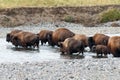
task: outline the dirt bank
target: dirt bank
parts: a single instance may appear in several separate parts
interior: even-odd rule
[[[99,24],[99,19],[97,19],[97,14],[98,14],[110,8],[118,8],[119,10],[120,6],[120,5],[110,5],[106,6],[93,6],[89,7],[91,6],[83,7],[49,7],[51,8],[43,7],[42,8],[36,7],[28,7],[14,8],[0,9],[0,26],[4,26],[5,28],[5,26],[9,27],[12,26],[16,26],[30,24],[36,24],[42,21],[48,22],[65,21],[70,20],[72,22],[77,23],[81,23],[86,26],[96,26],[94,25]]]

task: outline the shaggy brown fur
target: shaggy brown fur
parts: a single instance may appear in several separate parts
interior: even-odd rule
[[[114,36],[110,38],[108,42],[108,47],[115,58],[116,57],[120,57],[120,36]]]
[[[17,29],[12,31],[6,35],[6,40],[7,42],[11,42],[12,37],[17,33],[21,32],[23,30],[17,30]]]
[[[102,57],[104,53],[104,56],[107,56],[107,54],[111,54],[110,53],[107,46],[103,45],[95,45],[97,46],[93,46],[92,49],[93,52],[96,52],[98,58],[99,54],[101,54],[101,58]]]
[[[64,42],[60,42],[59,44],[60,46],[60,50],[62,53],[63,54],[67,53],[67,54],[71,55],[72,53],[76,53],[77,52],[82,53],[83,56],[84,47],[84,43],[83,42],[79,40],[75,40],[74,38],[67,38],[67,40],[66,38]]]
[[[93,37],[89,37],[88,42],[90,49],[91,49],[93,45],[107,45],[108,44],[109,36],[99,33],[96,33]]]
[[[63,42],[66,38],[73,37],[75,34],[71,31],[65,28],[60,28],[56,29],[53,33],[52,36],[49,37],[49,44],[50,42],[52,46],[57,45],[58,47],[58,42]]]
[[[89,46],[88,45],[88,39],[86,35],[82,34],[74,34],[76,35],[72,37],[77,40],[83,41],[85,47]]]
[[[44,45],[42,44],[48,42],[48,36],[48,35],[52,35],[53,31],[46,30],[41,30],[38,34],[40,42],[41,40],[41,45]],[[48,44],[49,44],[50,43],[48,43]]]
[[[33,47],[37,46],[38,49],[39,47],[39,39],[38,35],[35,34],[30,32],[22,32],[24,31],[20,32],[16,34],[15,35],[12,39],[12,44],[16,46],[21,46],[27,48],[29,45],[29,47],[33,46]]]

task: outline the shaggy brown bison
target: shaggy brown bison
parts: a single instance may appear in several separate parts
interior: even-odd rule
[[[113,36],[112,38],[111,36],[108,42],[108,48],[109,48],[111,53],[112,53],[114,57],[120,57],[120,36]]]
[[[60,52],[61,50],[62,54],[68,53],[66,54],[72,55],[72,53],[76,53],[77,52],[82,53],[83,56],[84,47],[84,43],[83,42],[79,40],[75,40],[74,38],[67,38],[67,40],[66,38],[64,42],[59,42],[60,48]]]
[[[97,53],[97,57],[98,57],[100,53],[101,57],[103,56],[103,53],[106,58],[107,54],[110,54],[110,52],[107,46],[103,45],[97,45],[92,47],[92,51]]]
[[[21,31],[23,32],[16,33],[12,39],[12,44],[16,46],[17,48],[17,46],[21,46],[26,48],[29,47],[33,47],[31,46],[35,47],[36,45],[38,49],[39,47],[39,39],[38,35],[35,34],[30,32],[25,32]]]
[[[21,32],[23,30],[17,30],[17,29],[12,31],[6,35],[6,40],[7,42],[11,42],[12,37],[17,33]]]
[[[48,41],[49,39],[48,43],[49,42],[51,46],[53,46],[57,45],[58,47],[58,42],[63,42],[66,38],[73,37],[75,34],[71,31],[65,28],[58,28],[60,29],[56,29],[53,33],[53,34],[48,36]]]
[[[40,42],[41,40],[41,45],[44,45],[42,44],[48,42],[48,34],[50,36],[51,36],[53,32],[53,31],[46,30],[42,30],[37,34],[39,37]],[[50,43],[48,43],[48,44],[49,44]]]
[[[75,36],[73,36],[74,39],[79,40],[83,42],[85,47],[89,46],[88,45],[88,39],[86,35],[82,34],[75,34]]]
[[[92,48],[93,47],[91,46],[100,44],[103,45],[107,45],[108,44],[109,36],[99,33],[96,33],[93,37],[89,37],[88,40],[88,44],[91,50]]]

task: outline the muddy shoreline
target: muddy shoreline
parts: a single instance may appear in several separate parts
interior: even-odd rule
[[[0,26],[8,27],[12,27],[24,25],[29,24],[37,24],[41,22],[52,22],[65,21],[69,21],[73,23],[76,23],[81,24],[85,26],[95,26],[99,24],[100,24],[100,22],[98,18],[100,13],[109,9],[113,8],[120,9],[120,5],[109,5],[105,6],[90,6],[84,7],[86,6],[76,7],[49,7],[51,8],[45,7],[41,7],[43,8],[37,7],[28,7],[14,8],[0,9]]]

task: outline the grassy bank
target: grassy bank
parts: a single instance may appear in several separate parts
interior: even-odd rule
[[[103,5],[108,5],[115,4],[119,5],[120,4],[120,0],[0,0],[0,8],[7,8],[20,7],[24,7],[22,6],[27,7],[31,7],[35,6],[36,8],[36,6],[39,7],[45,7],[60,6],[88,6]]]

